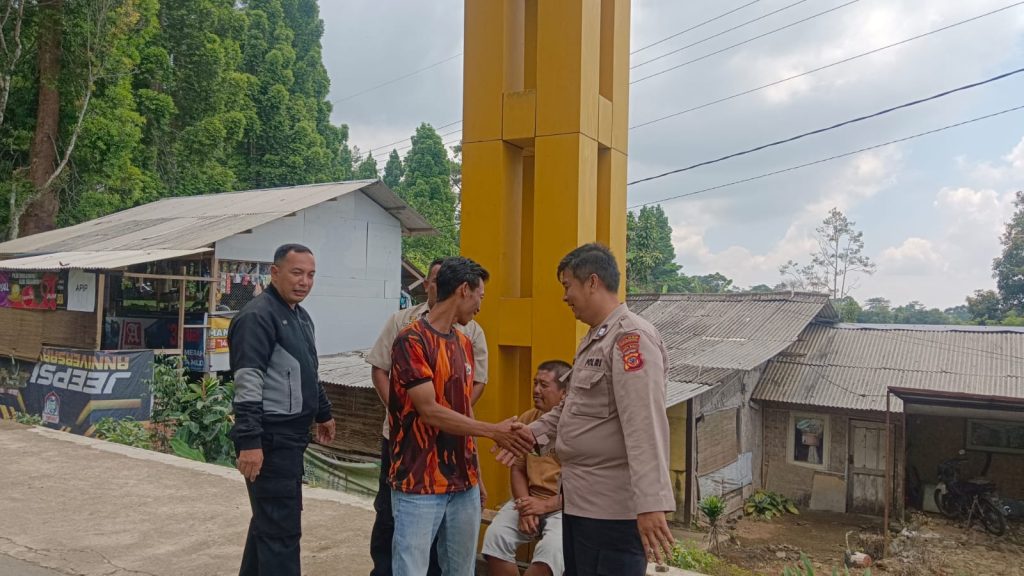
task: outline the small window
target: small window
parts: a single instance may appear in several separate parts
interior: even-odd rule
[[[792,413],[790,417],[788,458],[791,463],[821,468],[826,468],[828,461],[829,429],[829,420],[827,416],[806,414],[798,414]]]

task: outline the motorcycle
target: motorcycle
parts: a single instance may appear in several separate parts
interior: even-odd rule
[[[938,466],[938,482],[934,494],[935,505],[945,517],[964,519],[969,529],[974,519],[979,518],[986,531],[997,536],[1003,535],[1007,528],[1005,516],[997,493],[995,484],[985,479],[961,480],[959,466],[967,460],[965,450],[960,450],[958,457],[946,460]]]

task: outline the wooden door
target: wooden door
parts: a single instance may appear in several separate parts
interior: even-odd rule
[[[882,516],[884,511],[885,495],[886,444],[886,432],[885,423],[851,420],[849,440],[848,498],[847,507],[850,512]]]

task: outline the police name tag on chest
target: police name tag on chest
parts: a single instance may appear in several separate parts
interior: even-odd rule
[[[603,362],[602,358],[596,357],[592,357],[586,359],[584,363],[584,367],[601,368]]]

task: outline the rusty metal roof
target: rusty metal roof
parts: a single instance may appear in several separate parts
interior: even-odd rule
[[[1010,398],[1024,398],[1024,329],[1002,327],[955,326],[839,325],[829,326],[813,324],[807,327],[797,342],[785,350],[768,365],[754,394],[754,399],[827,407],[866,410],[884,410],[887,387],[969,393]],[[902,403],[894,396],[892,407],[893,411],[902,411]]]
[[[634,296],[629,299],[630,308],[648,320],[659,330],[669,355],[670,368],[669,381],[676,382],[715,384],[722,382],[734,372],[754,369],[791,345],[806,326],[814,321],[835,322],[839,319],[826,294],[776,292],[772,293],[674,294]]]
[[[373,389],[373,384],[371,378],[371,366],[364,360],[369,350],[360,350],[356,351],[345,352],[328,356],[319,357],[319,378],[322,383],[348,387]]]
[[[356,181],[168,198],[112,214],[76,225],[0,243],[0,254],[9,257],[60,252],[85,252],[127,250],[188,250],[206,247],[220,240],[303,210],[354,192],[360,191],[400,221],[404,234],[419,235],[435,232],[430,223],[381,182],[370,180]]]

